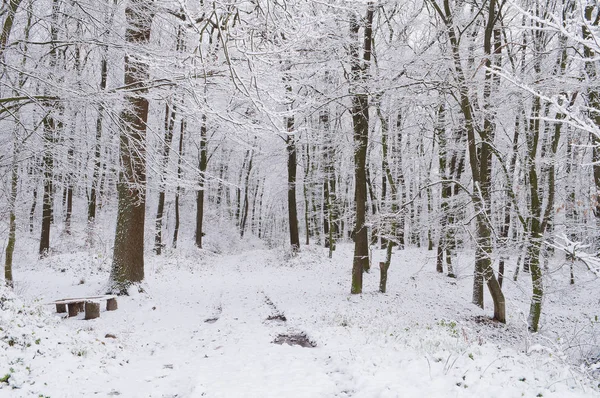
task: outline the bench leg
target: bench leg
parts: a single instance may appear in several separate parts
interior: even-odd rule
[[[100,315],[100,303],[96,302],[85,302],[85,320],[88,320],[98,318]]]
[[[67,311],[66,304],[56,304],[56,312],[59,313],[66,313]]]
[[[67,305],[68,309],[68,316],[71,317],[77,316],[77,315],[80,311],[80,303],[76,302],[78,303],[71,303]]]
[[[108,311],[113,311],[118,309],[117,301],[116,298],[112,298],[107,300],[106,309]]]

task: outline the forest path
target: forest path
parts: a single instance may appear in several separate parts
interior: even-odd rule
[[[196,374],[196,384],[190,396],[229,397],[241,396],[253,397],[314,396],[315,385],[320,385],[317,391],[326,391],[328,396],[334,396],[337,388],[322,365],[329,356],[323,351],[297,346],[273,344],[279,334],[301,333],[300,329],[292,328],[293,320],[282,321],[283,312],[266,292],[268,288],[282,283],[276,272],[263,266],[277,261],[272,252],[256,251],[237,255],[223,256],[216,267],[228,276],[205,280],[203,296],[219,297],[215,306],[217,315],[207,318],[196,337],[203,341],[197,352],[201,358],[194,363]]]

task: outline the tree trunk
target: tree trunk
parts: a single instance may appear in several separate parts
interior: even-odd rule
[[[5,256],[5,263],[4,276],[6,285],[11,288],[14,286],[12,270],[13,255],[16,242],[16,217],[15,215],[18,184],[18,157],[19,153],[17,140],[15,131],[15,136],[13,146],[13,160],[11,166],[11,187],[9,199],[9,207],[10,211],[9,216],[9,228],[8,239]]]
[[[37,204],[37,188],[34,187],[32,195],[33,196],[32,201],[32,203],[29,214],[29,229],[30,233],[33,233],[34,227],[34,219],[35,211]]]
[[[182,118],[180,125],[180,131],[178,151],[178,160],[177,177],[178,183],[176,188],[175,199],[175,223],[173,237],[173,248],[177,248],[178,237],[180,225],[180,192],[181,190],[180,183],[182,176],[183,171],[181,165],[183,157],[183,143],[185,128],[185,122]]]
[[[199,169],[200,176],[199,177],[199,189],[196,198],[196,220],[195,243],[198,248],[202,248],[202,242],[204,234],[203,226],[204,214],[204,203],[206,179],[206,171],[208,162],[207,149],[207,136],[206,115],[202,115],[202,123],[200,131]]]
[[[379,291],[382,293],[386,293],[387,289],[387,280],[388,272],[391,262],[394,243],[394,238],[396,235],[397,224],[396,215],[399,209],[397,193],[397,187],[392,174],[388,158],[388,147],[389,125],[386,119],[382,113],[379,104],[377,107],[377,113],[381,124],[382,158],[382,164],[385,177],[386,178],[390,188],[390,197],[392,218],[390,222],[389,231],[385,230],[390,234],[386,238],[386,258],[384,262],[380,262],[380,280]]]
[[[114,245],[113,260],[108,291],[119,294],[127,294],[129,286],[144,280],[144,241],[146,186],[146,133],[149,103],[143,96],[148,92],[144,82],[149,78],[149,65],[134,51],[125,56],[125,73],[124,82],[126,86],[138,88],[138,92],[125,94],[127,103],[121,115],[122,124],[120,130],[120,159],[122,168],[117,186],[118,196],[118,211]],[[125,11],[127,26],[125,34],[126,41],[135,48],[149,44],[153,15],[152,4],[144,0],[131,0]]]
[[[161,255],[163,246],[162,237],[162,229],[165,203],[166,189],[166,181],[168,170],[168,166],[171,146],[173,138],[173,134],[175,126],[176,110],[175,106],[170,106],[168,102],[166,103],[165,108],[164,130],[165,130],[162,159],[161,179],[159,185],[159,196],[155,224],[155,239],[154,250],[157,255]]]
[[[243,238],[245,231],[249,208],[249,199],[250,177],[253,165],[253,160],[254,150],[251,150],[250,156],[246,173],[244,184],[244,189],[243,206],[240,224],[240,236]]]
[[[354,144],[355,188],[355,205],[354,252],[351,294],[357,294],[362,293],[362,272],[369,272],[369,247],[368,229],[366,225],[367,188],[366,173],[366,162],[368,145],[369,123],[369,104],[368,95],[364,92],[365,88],[366,77],[371,59],[373,4],[369,2],[367,8],[366,24],[364,35],[364,53],[362,58],[359,54],[359,42],[358,35],[360,26],[355,13],[350,14],[350,30],[352,43],[350,47],[352,90],[352,112]]]
[[[53,215],[53,176],[54,160],[52,152],[56,127],[54,119],[50,116],[44,117],[44,145],[43,168],[43,186],[42,219],[39,252],[40,257],[46,256],[50,247],[50,238],[51,226]]]
[[[286,144],[287,155],[288,183],[288,187],[287,191],[288,195],[288,216],[290,243],[291,244],[292,254],[296,254],[300,249],[300,245],[298,227],[297,209],[296,198],[296,181],[297,159],[297,153],[295,129],[293,115],[285,118],[285,122],[287,131]]]
[[[310,213],[309,192],[309,183],[311,168],[310,148],[308,141],[305,146],[306,150],[304,151],[305,155],[305,162],[304,160],[305,169],[303,185],[304,209],[305,233],[305,245],[309,246],[310,242],[311,231],[310,228]],[[308,134],[307,136],[307,142],[308,140]]]

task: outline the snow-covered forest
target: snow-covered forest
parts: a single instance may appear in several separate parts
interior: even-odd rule
[[[0,396],[253,397],[556,396],[600,396],[600,281],[600,4],[587,0],[230,0],[4,0],[0,8],[0,237],[4,269],[0,292]],[[87,321],[99,296],[118,305]],[[74,304],[55,300],[86,297],[85,316]],[[54,312],[68,304],[70,315]]]

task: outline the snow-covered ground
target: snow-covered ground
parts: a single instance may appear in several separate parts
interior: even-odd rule
[[[0,290],[0,379],[0,397],[106,397],[539,397],[599,397],[597,376],[589,364],[600,354],[598,336],[600,283],[580,267],[576,268],[577,284],[569,286],[568,271],[559,258],[552,263],[541,333],[532,336],[525,329],[529,295],[528,274],[522,274],[518,284],[506,279],[508,324],[500,325],[489,321],[491,309],[482,310],[470,304],[472,253],[461,253],[456,262],[457,280],[435,273],[435,254],[419,248],[396,252],[390,271],[387,294],[378,293],[378,264],[383,252],[373,252],[373,271],[365,277],[364,295],[349,295],[352,246],[341,244],[330,261],[325,248],[303,247],[300,256],[291,259],[282,249],[267,249],[256,245],[221,254],[186,247],[159,257],[147,254],[145,292],[118,298],[119,309],[90,321],[59,316],[47,302],[59,298],[102,294],[110,266],[108,249],[92,250],[68,243],[42,262],[23,251],[16,264],[17,295]],[[314,347],[272,343],[281,335],[304,335]]]

